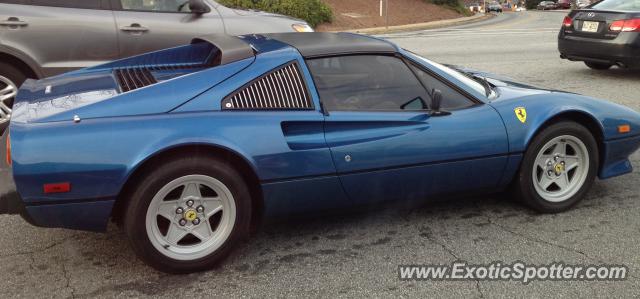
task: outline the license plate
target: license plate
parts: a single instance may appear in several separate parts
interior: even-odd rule
[[[598,32],[599,22],[584,21],[582,25],[582,29],[581,30],[585,32]]]

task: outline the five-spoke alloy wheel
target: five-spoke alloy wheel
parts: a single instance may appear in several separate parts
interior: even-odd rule
[[[169,162],[158,160],[143,173],[139,182],[131,192],[124,216],[124,228],[135,251],[145,262],[159,270],[172,273],[183,273],[200,271],[209,269],[222,260],[230,251],[234,245],[248,234],[252,210],[251,200],[248,188],[241,175],[237,171],[222,160],[186,153],[182,158],[169,158]]]
[[[537,155],[535,166],[532,170],[532,175],[536,192],[544,199],[551,202],[561,202],[576,194],[586,179],[589,162],[588,152],[584,143],[579,139],[573,136],[568,135],[564,135],[555,138],[546,143]]]
[[[214,178],[202,175],[189,175],[177,179],[164,186],[153,198],[146,215],[146,229],[149,238],[154,247],[169,257],[179,260],[188,260],[204,257],[222,246],[231,233],[235,222],[236,214],[233,196],[227,187],[221,182]]]
[[[550,125],[534,137],[525,153],[519,174],[515,183],[518,197],[526,204],[539,212],[554,213],[566,210],[582,199],[594,180],[598,167],[598,148],[595,139],[590,131],[578,123],[566,121],[562,121]]]

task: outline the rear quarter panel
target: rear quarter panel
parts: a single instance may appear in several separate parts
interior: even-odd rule
[[[281,127],[281,113],[265,112],[258,116],[247,113],[229,113],[212,111],[199,113],[167,114],[142,117],[125,117],[114,119],[99,119],[85,120],[78,124],[63,122],[47,124],[13,124],[11,128],[14,177],[23,200],[27,203],[68,200],[115,197],[130,174],[139,164],[155,154],[177,146],[197,144],[210,144],[231,150],[246,158],[264,181],[293,177],[333,173],[332,163],[323,163],[332,160],[327,148],[292,152],[284,138]],[[72,182],[72,192],[47,196],[42,193],[43,183]],[[317,121],[319,116],[313,112],[287,113],[290,121]]]
[[[342,193],[337,179],[329,150],[326,146],[322,132],[323,115],[319,109],[318,97],[301,58],[292,48],[258,55],[257,61],[243,71],[224,81],[219,86],[201,94],[172,112],[149,115],[94,118],[84,119],[80,122],[62,121],[43,123],[12,123],[11,128],[14,176],[19,193],[27,204],[75,201],[88,201],[92,199],[115,199],[133,171],[151,157],[166,150],[181,146],[199,144],[213,145],[235,152],[248,162],[271,194],[283,194],[283,190],[291,189],[291,184],[279,184],[289,180],[322,176],[334,176],[323,181],[335,189],[332,194],[338,195]],[[315,109],[303,111],[220,111],[220,100],[231,92],[260,75],[291,60],[298,60],[309,85]],[[42,192],[44,183],[71,182],[72,192],[46,195]],[[303,125],[314,130],[308,130],[304,136],[284,136],[283,127],[284,122]],[[291,197],[275,205],[288,206],[295,198]],[[314,182],[306,180],[302,185],[312,186]],[[297,192],[307,191],[293,188]]]

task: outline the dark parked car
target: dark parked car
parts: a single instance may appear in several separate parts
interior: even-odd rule
[[[550,1],[543,1],[539,3],[537,7],[538,10],[551,10],[556,9],[558,8],[558,4],[556,2]]]
[[[6,124],[16,87],[20,86],[26,78],[42,78],[135,55],[188,43],[194,37],[209,34],[242,34],[296,31],[312,31],[311,27],[302,20],[264,12],[230,9],[210,0],[55,0],[0,0],[0,135]]]
[[[558,47],[561,58],[573,61],[584,61],[587,66],[593,69],[603,70],[615,65],[622,67],[640,67],[640,2],[636,1],[616,0],[605,0],[582,9],[575,10],[565,17],[558,39]]]
[[[488,5],[487,10],[487,12],[493,12],[491,11],[498,12],[502,13],[503,11],[502,7],[500,3],[495,2]]]

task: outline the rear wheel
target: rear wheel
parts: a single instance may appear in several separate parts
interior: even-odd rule
[[[591,62],[584,62],[586,66],[587,66],[592,69],[599,70],[606,70],[612,67],[612,64],[601,63]]]
[[[582,199],[594,181],[598,167],[598,150],[596,142],[590,131],[577,123],[565,121],[553,124],[536,136],[525,153],[516,186],[517,195],[528,206],[540,212],[547,213],[561,212],[570,208]]]
[[[147,174],[131,197],[129,205],[125,213],[124,228],[133,248],[142,260],[158,270],[173,273],[183,273],[200,271],[210,269],[225,258],[235,245],[248,234],[251,215],[251,202],[247,186],[238,172],[227,164],[216,159],[197,157],[185,157],[168,163]]]

